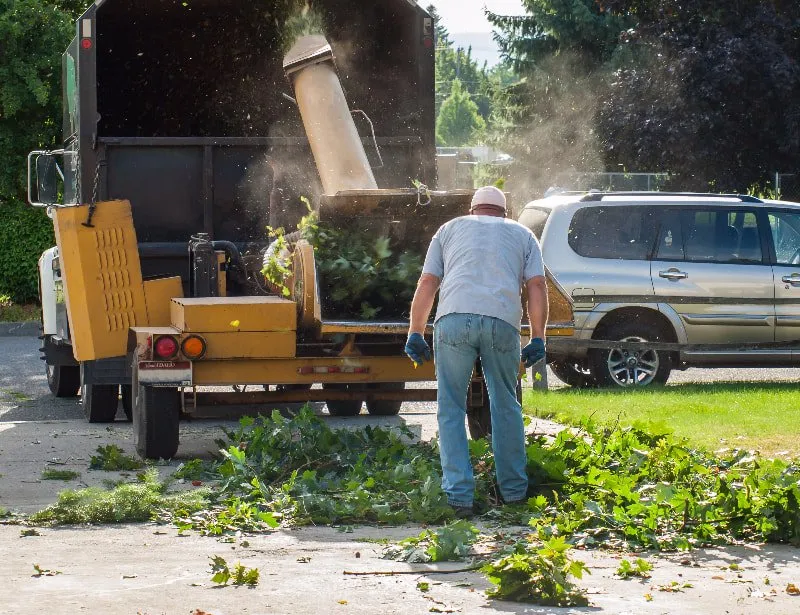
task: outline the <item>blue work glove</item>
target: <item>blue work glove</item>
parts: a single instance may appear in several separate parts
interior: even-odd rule
[[[545,358],[546,353],[544,339],[537,337],[534,338],[522,349],[521,358],[524,363],[526,368],[530,368],[536,363]]]
[[[426,342],[421,334],[417,333],[411,333],[408,337],[405,347],[405,352],[412,361],[417,364],[424,364],[425,361],[430,361],[432,357],[430,346]]]

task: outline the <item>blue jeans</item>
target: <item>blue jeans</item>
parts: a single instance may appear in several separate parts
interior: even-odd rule
[[[516,395],[521,358],[520,335],[517,329],[504,321],[492,317],[472,314],[450,314],[439,319],[434,327],[434,345],[438,386],[438,420],[441,462],[443,472],[442,485],[451,506],[472,506],[475,486],[465,427],[467,393],[476,359],[480,357],[491,405],[492,440],[497,480],[501,495],[506,502],[525,499],[528,483],[526,464],[525,436],[521,407]]]

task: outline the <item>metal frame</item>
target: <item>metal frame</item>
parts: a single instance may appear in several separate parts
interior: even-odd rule
[[[39,157],[44,155],[61,156],[65,155],[67,150],[60,149],[58,150],[35,150],[29,153],[27,159],[27,193],[28,203],[34,207],[48,207],[62,205],[58,203],[43,203],[33,200],[33,194],[31,189],[32,185],[32,163],[34,159],[38,160]],[[56,169],[63,182],[64,178],[63,172],[56,162]]]

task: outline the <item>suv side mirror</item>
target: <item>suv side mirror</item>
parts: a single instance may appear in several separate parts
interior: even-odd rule
[[[56,151],[33,151],[28,156],[28,201],[32,206],[45,207],[59,204],[59,183],[63,184],[64,177],[56,157],[64,154],[63,150]]]

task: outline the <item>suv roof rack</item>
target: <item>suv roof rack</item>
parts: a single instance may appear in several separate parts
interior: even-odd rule
[[[753,203],[764,203],[761,199],[750,195],[734,194],[706,193],[678,192],[642,191],[622,191],[618,192],[591,192],[586,194],[581,200],[583,202],[602,201],[604,196],[667,196],[716,198],[729,198],[738,199],[742,202]]]

